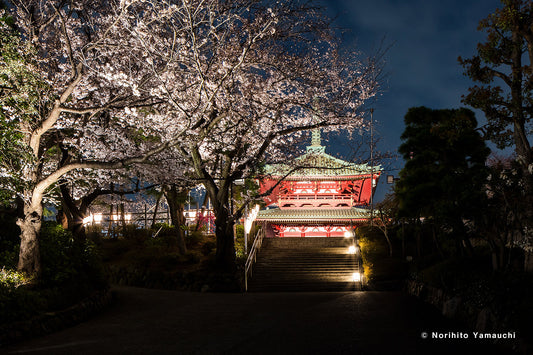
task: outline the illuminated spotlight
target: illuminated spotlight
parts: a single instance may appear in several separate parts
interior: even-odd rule
[[[93,217],[94,216],[90,215],[84,218],[83,219],[83,225],[86,225],[92,222],[93,221]]]
[[[347,231],[344,233],[344,237],[347,238],[348,238],[352,237],[352,233],[351,231]]]
[[[103,215],[100,213],[96,213],[98,214],[94,214],[93,217],[95,223],[101,223],[103,219]]]
[[[361,274],[358,272],[356,272],[352,274],[352,281],[355,282],[360,282],[361,280]]]
[[[356,254],[357,252],[357,247],[353,245],[348,248],[348,253],[351,254]]]
[[[132,215],[130,214],[125,214],[124,216],[124,220],[127,222],[131,221],[132,217]]]

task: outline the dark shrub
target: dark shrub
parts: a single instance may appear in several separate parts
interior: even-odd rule
[[[12,268],[16,268],[18,257],[20,241],[19,237],[20,233],[20,229],[16,224],[16,217],[8,214],[0,214],[0,224],[1,228],[0,237],[0,267]]]
[[[208,240],[202,245],[202,249],[201,250],[204,256],[205,254],[206,256],[210,254],[215,250],[216,246],[216,241],[212,240]]]
[[[78,240],[74,238],[71,232],[63,229],[59,224],[52,222],[43,222],[40,239],[42,270],[42,283],[50,287],[66,285],[93,285],[99,287],[105,284],[103,276],[103,271],[100,257],[95,244],[89,240]]]

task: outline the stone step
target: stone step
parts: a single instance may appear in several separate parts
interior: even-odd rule
[[[304,278],[325,277],[329,276],[334,277],[341,276],[345,277],[349,276],[358,271],[355,269],[347,269],[342,271],[336,270],[319,270],[311,271],[291,272],[281,271],[259,270],[252,272],[254,279],[265,278]]]
[[[300,263],[308,263],[312,261],[319,262],[343,263],[354,263],[357,259],[353,257],[341,257],[343,258],[335,257],[326,257],[312,256],[300,258],[301,257],[272,257],[274,256],[265,257],[261,255],[261,260],[267,263],[272,262],[284,262],[284,261]]]
[[[356,256],[344,255],[332,255],[328,256],[318,255],[303,255],[305,256],[297,255],[265,255],[261,254],[261,258],[265,260],[277,260],[275,261],[289,260],[304,261],[312,259],[314,260],[335,261],[345,261],[356,260]]]
[[[290,272],[284,271],[259,270],[253,273],[254,277],[265,277],[269,278],[280,277],[286,278],[293,277],[293,278],[300,277],[316,277],[322,275],[331,275],[332,277],[338,275],[352,275],[357,270],[353,269],[347,269],[342,271],[336,270],[324,270],[304,271],[298,272],[294,271]]]
[[[316,238],[265,238],[263,241],[263,245],[274,248],[295,247],[297,246],[301,248],[324,247],[341,247],[353,241],[351,239],[339,238],[326,238],[318,237]]]
[[[270,255],[277,256],[275,255],[286,256],[297,256],[312,255],[335,256],[343,256],[354,255],[348,253],[348,248],[330,248],[333,250],[327,250],[319,249],[315,250],[311,249],[303,251],[298,251],[283,249],[269,249],[261,250],[262,255]]]
[[[273,259],[269,260],[262,260],[255,265],[261,265],[266,267],[270,266],[281,265],[355,265],[355,261],[350,260],[345,262],[336,260],[328,260],[314,259],[302,261],[296,260],[280,260]]]
[[[352,270],[357,267],[354,265],[308,265],[288,264],[272,265],[260,264],[256,264],[256,270],[269,270],[273,271],[278,270],[295,271],[300,270],[304,271],[305,270],[333,270],[346,269]]]
[[[355,290],[357,285],[351,279],[352,275],[357,269],[357,256],[346,252],[348,248],[354,241],[342,238],[266,238],[258,254],[257,261],[253,268],[252,276],[248,283],[250,291],[336,291]]]

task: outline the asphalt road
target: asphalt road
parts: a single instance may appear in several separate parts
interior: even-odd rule
[[[13,354],[257,354],[446,354],[451,355],[455,352],[478,354],[509,354],[509,352],[493,345],[486,339],[473,339],[472,333],[440,316],[434,309],[401,292],[265,293],[231,294],[182,292],[124,287],[117,287],[112,289],[117,298],[110,307],[84,323],[59,332],[1,349],[0,353]],[[469,339],[431,339],[434,334],[469,335]]]

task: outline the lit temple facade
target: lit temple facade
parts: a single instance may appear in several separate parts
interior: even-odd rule
[[[371,211],[369,207],[378,180],[382,170],[380,166],[370,166],[366,164],[353,164],[334,157],[325,153],[325,147],[321,145],[320,130],[314,130],[312,134],[312,141],[305,154],[295,159],[295,165],[278,164],[266,166],[266,177],[260,181],[260,192],[264,193],[275,186],[270,194],[264,198],[268,208],[259,212],[256,220],[266,223],[267,227],[266,233],[267,237],[342,237],[356,227],[369,221]],[[297,166],[302,167],[286,175]],[[275,185],[286,176],[277,186]]]

